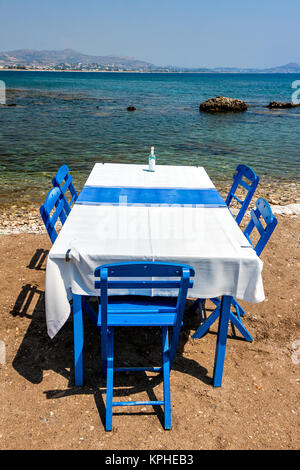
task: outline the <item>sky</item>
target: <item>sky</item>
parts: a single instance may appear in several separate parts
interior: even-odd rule
[[[0,51],[11,51],[17,49],[58,50],[70,48],[83,53],[94,55],[118,55],[135,58],[163,66],[170,65],[186,67],[251,67],[264,68],[294,62],[300,63],[300,0],[0,0]]]

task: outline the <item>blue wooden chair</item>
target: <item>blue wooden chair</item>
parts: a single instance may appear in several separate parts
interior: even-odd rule
[[[258,198],[256,202],[256,208],[251,211],[251,218],[244,231],[245,236],[253,247],[257,255],[259,256],[265,247],[277,224],[277,220],[274,216],[271,208],[267,201],[263,198]],[[212,324],[216,321],[220,314],[221,302],[219,298],[212,298],[211,300],[217,307],[209,317],[203,321],[202,310],[205,299],[199,299],[197,300],[200,311],[202,324],[193,335],[194,338],[201,338],[209,329]],[[252,342],[253,338],[243,325],[241,319],[246,313],[245,311],[235,299],[233,299],[231,304],[230,317],[229,316],[234,332],[234,327],[236,327],[247,341]],[[252,237],[254,229],[258,236],[252,244],[251,237]]]
[[[52,243],[54,243],[57,237],[58,233],[56,228],[56,224],[60,218],[62,226],[64,224],[70,211],[70,208],[65,198],[62,197],[61,189],[58,187],[53,187],[48,193],[44,204],[40,208],[40,213],[46,228],[49,236]],[[94,300],[94,298],[90,296],[82,296],[84,302],[86,307],[86,311],[93,321],[95,319],[91,315],[92,309],[90,306],[89,302]],[[74,314],[74,306],[71,300],[70,304],[71,312]]]
[[[160,405],[164,406],[164,429],[171,429],[170,373],[173,361],[175,357],[184,311],[188,289],[193,284],[189,277],[194,276],[194,271],[192,267],[186,265],[152,262],[130,262],[132,263],[111,264],[98,267],[95,271],[95,277],[100,279],[95,281],[95,287],[100,290],[100,298],[97,322],[97,326],[101,329],[101,343],[102,369],[107,381],[106,408],[106,430],[110,431],[112,427],[112,410],[114,406]],[[162,328],[162,367],[114,367],[114,330],[115,326],[153,326],[158,326]],[[119,371],[148,371],[163,372],[164,396],[162,401],[141,401],[137,402],[131,401],[113,401],[113,373]],[[108,289],[155,289],[178,289],[178,297],[119,296],[121,295],[108,296]],[[169,342],[169,328],[172,334]]]
[[[233,183],[225,201],[225,202],[229,208],[231,203],[234,199],[241,205],[240,209],[235,219],[238,225],[240,224],[251,201],[251,200],[259,182],[259,178],[253,170],[249,167],[245,165],[238,165],[235,172],[233,176]],[[247,192],[243,200],[236,195],[237,192],[240,187],[244,188]],[[245,182],[246,178],[249,182]]]
[[[55,228],[56,224],[59,218],[63,226],[67,218],[69,207],[64,198],[61,197],[61,190],[57,187],[53,187],[48,193],[44,204],[40,208],[40,213],[52,243],[56,240],[58,234]]]
[[[55,176],[52,180],[53,187],[59,187],[61,191],[63,197],[67,205],[67,216],[70,212],[73,204],[77,199],[78,195],[74,187],[71,174],[67,165],[62,165],[58,170]]]

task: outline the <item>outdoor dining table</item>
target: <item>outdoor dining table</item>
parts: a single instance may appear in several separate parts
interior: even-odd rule
[[[45,289],[47,330],[50,337],[54,337],[67,320],[71,312],[70,301],[73,295],[99,296],[99,290],[95,289],[94,269],[104,264],[134,261],[153,261],[188,264],[195,269],[194,285],[188,292],[189,298],[207,298],[222,297],[221,310],[217,336],[213,378],[213,386],[221,386],[222,380],[229,320],[230,304],[233,297],[255,303],[265,300],[261,273],[263,264],[246,238],[204,168],[191,166],[156,165],[155,172],[150,172],[147,165],[96,163],[93,168],[79,196],[49,253],[46,269],[46,285]],[[135,291],[122,289],[113,295],[166,295],[165,290]],[[167,291],[167,295],[173,296],[178,292]]]

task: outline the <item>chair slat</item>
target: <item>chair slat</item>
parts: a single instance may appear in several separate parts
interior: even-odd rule
[[[274,216],[271,208],[269,204],[266,199],[262,198],[258,198],[256,202],[256,208],[251,211],[251,219],[244,231],[245,236],[251,241],[250,237],[255,227],[258,232],[260,236],[254,248],[259,257],[267,243],[275,228],[277,224],[277,220]],[[265,229],[263,226],[260,219],[264,220],[266,224]]]
[[[109,277],[156,277],[162,276],[167,277],[182,277],[182,268],[187,268],[191,271],[191,276],[195,274],[194,270],[191,266],[183,265],[176,265],[172,263],[149,262],[139,262],[117,263],[108,265],[104,265],[99,267],[95,270],[95,276],[98,277],[100,276],[100,270],[106,268]]]
[[[46,199],[44,203],[40,208],[40,213],[51,241],[53,244],[57,237],[57,232],[55,228],[56,224],[59,218],[62,224],[64,224],[66,220],[67,208],[65,201],[61,197],[61,192],[59,188],[55,187],[48,192]],[[51,214],[54,208],[54,212],[51,216]]]
[[[240,200],[242,199],[240,199],[235,195],[233,195],[231,196],[241,204],[243,204],[243,201]]]
[[[181,286],[179,281],[160,281],[156,280],[150,281],[139,280],[137,281],[108,281],[107,285],[108,289],[153,289],[157,288],[170,289],[177,289]],[[95,281],[95,288],[100,288],[101,285],[101,281]],[[192,281],[190,281],[189,287],[192,287]]]
[[[241,205],[241,206],[239,211],[235,219],[239,226],[248,208],[254,193],[256,189],[259,182],[259,178],[253,170],[249,167],[245,165],[238,165],[235,173],[233,176],[233,183],[225,201],[229,208],[233,198]],[[247,194],[245,196],[243,200],[236,196],[236,192],[240,186],[247,190]],[[242,179],[246,177],[249,181],[249,184]]]
[[[154,401],[139,401],[117,402],[113,401],[112,404],[112,406],[146,406],[144,405],[153,406],[164,405],[164,401],[158,400]]]
[[[62,197],[64,199],[67,206],[67,215],[69,214],[73,204],[77,199],[78,195],[73,184],[73,179],[69,171],[69,167],[66,165],[62,165],[57,172],[55,176],[52,181],[54,187],[58,187],[61,191]],[[71,194],[71,199],[69,203],[66,195],[68,192]]]
[[[243,187],[248,191],[252,190],[251,189],[251,185],[247,184],[243,179],[239,178],[238,183],[239,185]]]
[[[57,203],[55,211],[51,218],[51,223],[53,226],[54,227],[58,219],[61,215],[63,213],[65,206],[66,208],[65,203],[63,199],[61,199],[57,201]]]
[[[129,327],[137,326],[174,326],[176,322],[176,313],[154,312],[150,310],[141,313],[141,312],[134,314],[125,311],[121,311],[118,313],[108,314],[107,318],[107,322],[110,327],[117,326],[131,326]],[[104,326],[98,318],[97,326]]]
[[[251,218],[254,224],[260,235],[261,236],[263,236],[265,232],[265,230],[260,220],[259,221],[259,216],[257,217],[256,213],[253,209],[251,212]]]

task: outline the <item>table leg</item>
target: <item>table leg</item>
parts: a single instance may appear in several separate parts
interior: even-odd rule
[[[75,386],[82,386],[84,381],[84,374],[83,353],[84,335],[83,328],[82,305],[82,297],[79,295],[73,294],[73,317],[74,339],[74,357],[75,379]]]
[[[215,359],[213,378],[213,385],[216,387],[220,387],[222,384],[222,380],[224,364],[227,338],[229,321],[232,298],[231,296],[226,296],[224,295],[221,301],[219,322],[217,340]]]

